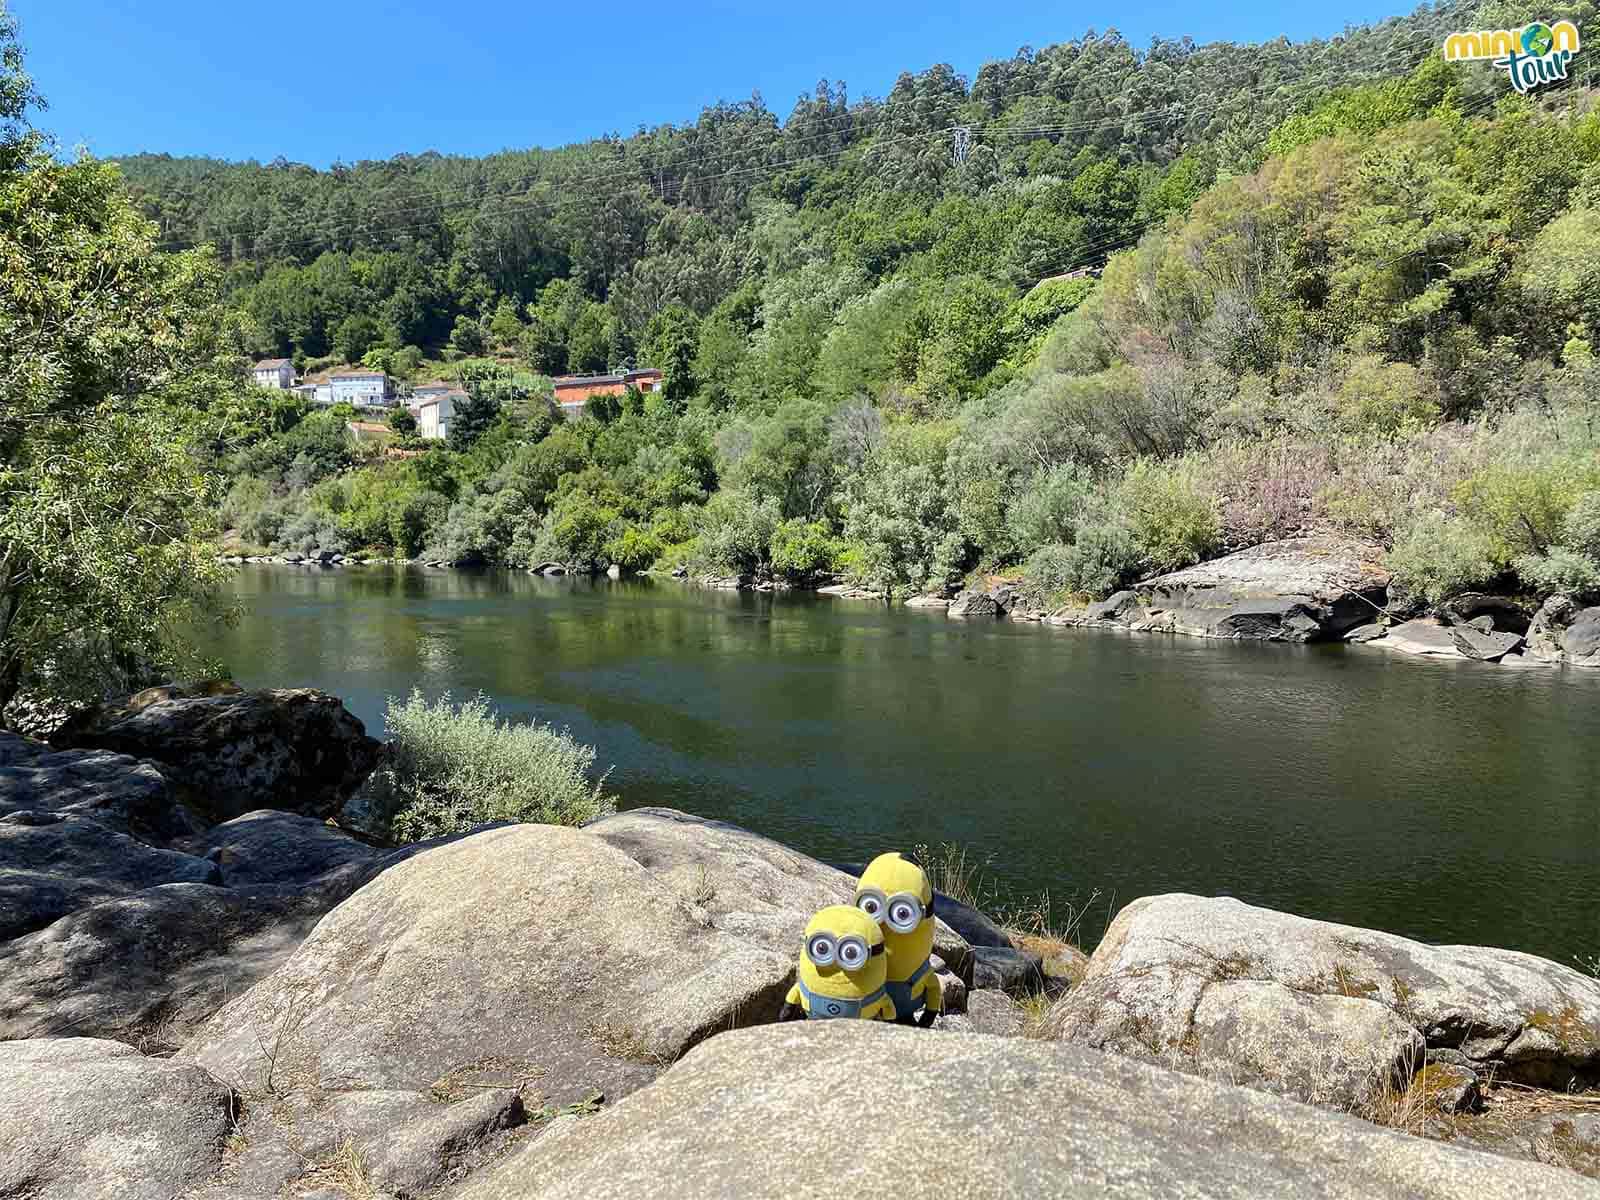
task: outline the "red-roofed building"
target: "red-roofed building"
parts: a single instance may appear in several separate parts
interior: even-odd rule
[[[663,385],[663,372],[652,367],[599,375],[558,377],[554,382],[554,402],[568,420],[576,419],[584,414],[588,400],[593,396],[622,396],[629,386],[642,393],[659,392]]]

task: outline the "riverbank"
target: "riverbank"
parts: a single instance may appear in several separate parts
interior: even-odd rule
[[[1558,594],[1540,604],[1525,597],[1466,591],[1432,608],[1391,595],[1391,580],[1378,547],[1344,538],[1313,536],[1271,542],[1145,581],[1096,603],[1055,605],[1030,596],[1016,579],[995,579],[964,591],[914,596],[903,601],[909,607],[944,610],[951,618],[995,618],[1083,628],[1105,628],[1233,640],[1302,643],[1337,641],[1411,656],[1509,666],[1600,668],[1600,606],[1587,607]],[[776,593],[800,590],[831,597],[889,602],[884,594],[839,581],[802,588],[780,580],[733,576],[694,576],[680,569],[666,577],[713,590]],[[429,560],[394,560],[322,553],[223,558],[227,563],[272,563],[303,567],[338,567],[388,563],[446,569],[467,565]],[[549,563],[530,569],[531,575],[562,576],[572,573],[563,564]]]
[[[210,689],[144,697],[145,721],[79,728],[92,745],[112,730],[139,756],[0,738],[0,867],[12,878],[0,937],[0,1107],[0,1188],[35,1195],[261,1200],[284,1193],[494,1198],[580,1191],[622,1195],[786,1195],[821,1138],[850,1138],[851,1123],[823,1113],[878,1112],[853,1161],[889,1168],[918,1192],[951,1180],[992,1195],[1044,1170],[1059,1195],[1165,1196],[1176,1164],[1213,1195],[1354,1191],[1375,1196],[1588,1196],[1600,1160],[1600,978],[1522,953],[1477,947],[1438,947],[1217,898],[1161,894],[1126,904],[1089,961],[1060,972],[983,914],[942,897],[935,949],[949,1010],[933,1031],[773,1026],[808,914],[852,894],[850,874],[734,825],[663,808],[628,811],[583,826],[509,825],[392,849],[349,836],[332,824],[381,752],[331,696]],[[664,1137],[676,1146],[667,1177],[637,1155]]]

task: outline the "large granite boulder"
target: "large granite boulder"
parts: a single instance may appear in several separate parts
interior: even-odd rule
[[[1302,642],[1335,637],[1370,620],[1386,603],[1389,578],[1379,547],[1330,536],[1314,536],[1267,543],[1144,581],[1135,591],[1149,615],[1140,627],[1221,638]]]
[[[1385,648],[1424,657],[1459,658],[1465,657],[1457,644],[1454,630],[1431,620],[1415,619],[1392,626],[1384,637],[1374,643]]]
[[[1473,1071],[1505,1080],[1556,1088],[1600,1082],[1600,980],[1528,954],[1481,947],[1424,945],[1398,936],[1294,916],[1224,898],[1168,895],[1136,900],[1121,911],[1092,957],[1085,979],[1049,1014],[1048,1029],[1053,1036],[1187,1070],[1280,1091],[1309,1102],[1366,1112],[1385,1090],[1403,1090],[1430,1051],[1450,1052]]]
[[[261,1089],[269,1074],[323,1091],[370,1089],[426,1091],[460,1072],[475,1073],[485,1085],[537,1078],[540,1091],[564,1104],[598,1091],[613,1096],[633,1090],[703,1037],[728,1026],[772,1020],[789,985],[801,927],[787,946],[773,941],[771,916],[752,904],[739,931],[738,898],[725,892],[726,929],[706,906],[593,832],[556,826],[519,825],[492,829],[423,851],[388,869],[327,915],[279,969],[221,1010],[184,1049],[185,1056],[245,1090]]]
[[[755,941],[791,960],[797,955],[805,923],[816,910],[831,904],[852,902],[858,870],[826,864],[738,826],[663,808],[643,808],[604,817],[590,823],[586,829],[629,856],[684,899],[716,929]],[[972,947],[941,917],[935,924],[934,950],[951,972],[970,983],[973,970]],[[967,913],[983,922],[981,915],[946,898],[935,905],[954,920],[982,935],[975,922],[962,919]]]
[[[984,591],[970,590],[959,593],[946,608],[946,616],[953,618],[986,617],[998,618],[1005,615],[1005,610],[996,598]]]
[[[877,1024],[841,1021],[778,1026],[725,1033],[694,1050],[660,1079],[598,1116],[566,1120],[467,1182],[456,1200],[531,1200],[591,1197],[637,1197],[655,1200],[845,1195],[885,1190],[904,1196],[964,1195],[1136,1200],[1175,1196],[1229,1198],[1361,1196],[1371,1200],[1574,1200],[1595,1195],[1595,1185],[1571,1172],[1426,1141],[1256,1091],[1196,1079],[1075,1047],[969,1034],[941,1036]]]
[[[1553,595],[1547,599],[1534,616],[1526,635],[1527,653],[1530,658],[1550,663],[1560,663],[1565,655],[1563,642],[1567,628],[1581,610],[1573,600],[1565,596]]]
[[[1563,636],[1562,645],[1566,662],[1575,666],[1588,667],[1600,667],[1600,607],[1592,607],[1581,610],[1574,615]]]
[[[144,1057],[122,1043],[79,1038],[0,1042],[0,1196],[29,1200],[169,1200],[209,1178],[218,1169],[235,1114],[235,1098],[228,1088],[194,1065]]]
[[[1449,632],[1457,650],[1466,657],[1487,662],[1498,662],[1506,656],[1518,650],[1524,641],[1521,634],[1486,630],[1470,625],[1451,626]]]
[[[377,763],[379,745],[337,698],[309,689],[190,695],[157,688],[116,703],[97,706],[80,713],[51,737],[56,748],[97,748],[135,756],[155,762],[177,792],[214,822],[227,820],[257,809],[274,808],[325,817],[335,814]]]

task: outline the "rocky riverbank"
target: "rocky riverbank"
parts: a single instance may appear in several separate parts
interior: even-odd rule
[[[1431,610],[1393,595],[1380,548],[1343,538],[1312,536],[1270,542],[1149,580],[1093,604],[1046,607],[1030,601],[1016,581],[999,579],[970,590],[914,596],[903,602],[909,607],[943,609],[950,618],[1004,618],[1050,625],[1255,641],[1340,642],[1421,657],[1499,665],[1600,667],[1600,606],[1586,607],[1564,596],[1554,596],[1539,605],[1520,597],[1464,592]],[[277,563],[303,567],[342,567],[389,561],[321,553],[312,555],[228,557],[230,563]],[[739,576],[690,577],[680,569],[671,576],[710,589],[768,592],[795,591],[790,583]],[[844,582],[822,582],[810,590],[833,597],[884,601],[883,593]],[[554,577],[570,573],[562,564],[548,563],[530,569]],[[471,565],[409,559],[400,564],[444,568]]]
[[[899,1191],[1130,1197],[1288,1195],[1576,1197],[1599,1194],[1600,1084],[1600,979],[1504,949],[1432,946],[1202,896],[1152,896],[1126,906],[1090,960],[1063,970],[977,912],[942,896],[936,951],[950,1013],[933,1032],[839,1024],[773,1026],[808,914],[852,894],[851,874],[737,827],[659,808],[622,813],[580,828],[512,824],[398,849],[370,844],[333,825],[380,751],[336,700],[315,692],[162,688],[79,717],[51,745],[0,734],[0,1196],[218,1200],[276,1197],[785,1196],[811,1191],[819,1161],[894,1177]]]

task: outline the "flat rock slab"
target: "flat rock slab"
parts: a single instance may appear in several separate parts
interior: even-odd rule
[[[1451,658],[1464,657],[1457,646],[1453,629],[1425,620],[1412,620],[1390,628],[1380,644],[1387,648],[1414,655]]]
[[[1496,662],[1519,649],[1523,642],[1522,634],[1489,631],[1470,625],[1460,625],[1451,628],[1450,633],[1457,650],[1467,657],[1488,662]]]
[[[1084,980],[1050,1014],[1051,1033],[1061,1038],[1171,1066],[1283,1091],[1307,1101],[1360,1110],[1385,1086],[1422,1065],[1421,1049],[1456,1051],[1472,1069],[1499,1079],[1558,1088],[1600,1080],[1600,979],[1531,955],[1484,947],[1424,945],[1396,935],[1317,921],[1247,905],[1230,898],[1167,895],[1136,900],[1120,912],[1092,957]]]
[[[201,826],[178,807],[165,778],[154,765],[123,754],[102,750],[53,750],[47,744],[0,731],[0,818],[18,812],[50,812],[86,817],[107,828],[160,845],[198,832]]]
[[[1575,666],[1600,667],[1600,607],[1592,607],[1579,611],[1565,631],[1562,641],[1565,661]]]
[[[209,1178],[218,1168],[236,1109],[232,1092],[194,1065],[144,1057],[121,1043],[82,1038],[66,1038],[0,1043],[0,1195],[38,1200],[168,1200]]]
[[[1139,627],[1222,638],[1303,642],[1336,636],[1371,619],[1386,600],[1389,577],[1378,546],[1330,536],[1318,536],[1270,542],[1145,581],[1135,591],[1150,615]]]
[[[1595,1185],[1570,1172],[1414,1138],[1257,1091],[1209,1082],[1075,1047],[971,1034],[934,1035],[871,1022],[803,1022],[724,1034],[701,1046],[651,1085],[597,1116],[562,1123],[465,1184],[456,1200],[586,1200],[591,1197],[637,1197],[658,1200],[874,1194],[883,1189],[902,1196],[1060,1197],[1069,1200],[1149,1200],[1174,1196],[1259,1200],[1265,1197],[1363,1197],[1369,1200],[1593,1200]]]

